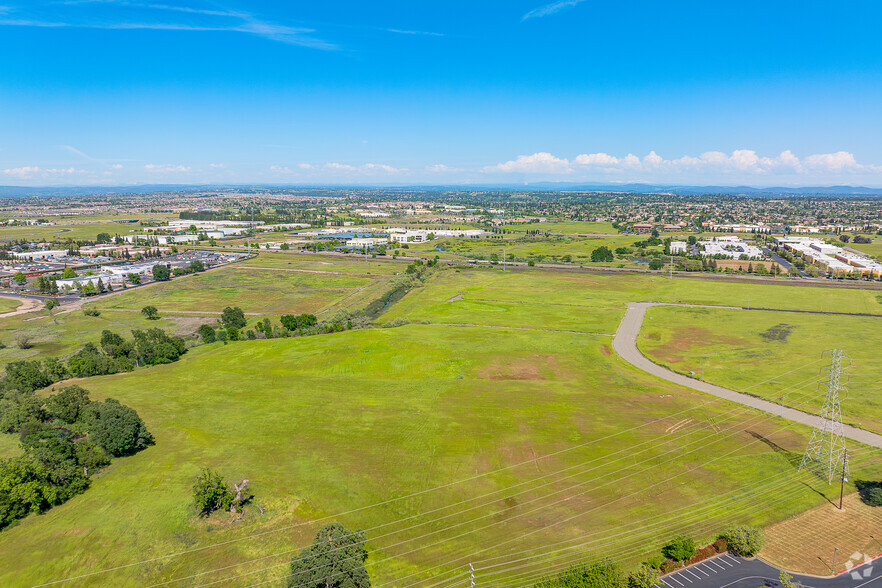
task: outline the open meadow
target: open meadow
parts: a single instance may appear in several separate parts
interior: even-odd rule
[[[822,367],[829,365],[829,357],[821,356],[826,350],[841,349],[853,359],[845,385],[849,392],[842,402],[843,419],[849,423],[882,433],[882,357],[878,354],[882,346],[882,317],[865,317],[699,308],[653,307],[648,310],[639,341],[640,350],[655,362],[682,373],[691,373],[709,382],[737,390],[747,390],[768,400],[777,401],[783,395],[785,406],[802,400],[803,393],[792,393],[793,386],[805,379],[805,370],[790,371],[810,363],[817,381]],[[809,404],[815,411],[821,407],[814,401]],[[878,304],[877,313],[882,315],[882,304]],[[759,382],[767,383],[754,389]]]
[[[675,533],[686,532],[706,542],[728,522],[771,523],[819,503],[826,487],[795,471],[794,459],[806,441],[807,429],[662,383],[608,355],[608,338],[585,334],[413,325],[392,329],[364,330],[310,338],[242,342],[198,347],[176,364],[80,382],[98,398],[112,397],[137,409],[156,438],[156,446],[112,463],[83,495],[0,534],[0,550],[20,554],[0,569],[0,584],[35,584],[230,541],[212,548],[78,580],[77,586],[141,586],[182,578],[180,585],[246,586],[284,576],[292,553],[306,545],[324,517],[367,531],[373,585],[459,585],[467,562],[475,562],[488,581],[523,579],[582,558],[608,555],[632,565]],[[200,467],[213,467],[231,478],[248,477],[263,516],[253,505],[235,526],[223,514],[204,521],[194,516],[189,488]],[[776,499],[765,508],[747,507],[772,492]],[[855,474],[867,474],[866,466],[856,462]]]
[[[459,586],[470,562],[487,584],[525,585],[575,561],[609,556],[630,568],[653,553],[670,537],[684,532],[703,545],[732,522],[767,526],[820,504],[839,490],[797,469],[810,429],[659,380],[616,357],[610,343],[628,302],[649,300],[794,308],[836,308],[867,313],[879,306],[875,291],[633,275],[485,268],[443,268],[384,311],[374,324],[408,324],[307,337],[197,345],[174,364],[78,381],[97,399],[114,398],[137,410],[156,439],[154,446],[114,463],[94,477],[90,490],[0,533],[0,551],[21,554],[0,567],[0,585],[32,585],[132,564],[136,565],[76,579],[72,586],[148,586],[170,582],[179,586],[282,584],[289,561],[326,521],[367,530],[368,568],[375,586]],[[297,288],[320,295],[323,306],[336,308],[349,291],[354,308],[384,293],[392,274],[407,267],[399,262],[272,252],[233,266],[95,301],[92,306],[195,308],[211,301],[274,317],[282,306],[295,313],[306,306]],[[199,519],[192,505],[191,485],[202,467],[214,468],[229,479],[248,478],[256,500],[235,524],[226,513]],[[66,342],[80,332],[101,334],[98,325],[120,330],[140,313],[103,311],[100,317],[58,316]],[[793,405],[808,410],[817,403],[817,364],[795,365],[787,358]],[[882,474],[878,452],[854,446],[853,479],[873,479]],[[782,386],[758,376],[746,383],[758,395],[776,394]],[[0,455],[16,455],[14,436],[2,435]]]

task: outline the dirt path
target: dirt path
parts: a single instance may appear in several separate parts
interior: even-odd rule
[[[637,347],[637,340],[647,309],[653,306],[666,306],[662,304],[646,302],[628,303],[628,309],[613,339],[613,349],[624,360],[647,373],[682,386],[715,396],[777,416],[782,416],[782,407],[778,404],[682,375],[654,363],[644,356]],[[847,425],[843,425],[844,437],[878,448],[882,448],[882,436]],[[818,417],[801,411],[784,407],[783,418],[813,427],[817,425]],[[734,308],[732,307],[678,304],[674,306],[717,308]]]
[[[174,314],[208,315],[222,315],[222,312],[218,311],[201,311],[183,310],[161,309],[157,309],[159,313]],[[108,308],[98,308],[96,309],[102,312],[135,312],[139,313],[142,311],[138,309]],[[262,316],[266,313],[260,313],[244,312],[245,316]]]
[[[28,313],[43,308],[43,303],[38,300],[30,298],[11,296],[3,295],[2,298],[10,299],[19,301],[22,304],[17,308],[15,310],[0,314],[0,318],[14,316]]]

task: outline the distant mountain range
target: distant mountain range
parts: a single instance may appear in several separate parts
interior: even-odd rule
[[[882,197],[882,189],[859,186],[756,187],[746,186],[699,186],[633,183],[624,184],[592,183],[538,182],[523,184],[487,184],[477,185],[457,184],[445,185],[389,184],[385,185],[279,184],[217,185],[142,185],[86,187],[26,187],[0,186],[0,198],[29,197],[75,197],[93,195],[122,194],[144,194],[164,192],[212,190],[223,189],[347,189],[429,191],[515,191],[573,192],[577,191],[635,193],[668,193],[682,195],[722,194],[756,196],[795,196],[799,195],[814,196],[824,195],[833,196]]]

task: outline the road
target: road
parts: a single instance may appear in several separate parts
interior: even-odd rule
[[[646,302],[628,303],[628,308],[613,339],[613,348],[618,355],[627,362],[644,371],[660,378],[682,386],[715,396],[771,414],[796,422],[814,427],[818,421],[817,415],[813,415],[789,408],[783,408],[778,404],[682,375],[654,363],[644,356],[637,348],[637,339],[648,308],[664,304]],[[843,425],[845,437],[878,448],[882,448],[882,436],[847,425]],[[734,308],[720,306],[678,305],[673,306],[716,308]]]
[[[664,576],[659,586],[663,588],[758,588],[763,586],[780,587],[779,576],[781,570],[758,559],[746,559],[730,554],[725,554]],[[882,587],[882,564],[877,560],[853,568],[834,577],[822,578],[811,576],[793,575],[794,582],[799,582],[806,588],[857,588],[867,586],[873,588]]]

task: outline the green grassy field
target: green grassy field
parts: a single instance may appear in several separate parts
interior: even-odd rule
[[[708,399],[657,381],[608,355],[607,338],[581,334],[412,325],[403,327],[297,339],[245,342],[196,348],[180,363],[84,382],[96,398],[111,396],[137,409],[156,438],[156,445],[134,456],[115,461],[83,495],[0,534],[0,551],[18,554],[0,566],[0,585],[30,585],[240,538],[250,539],[77,581],[81,586],[141,586],[207,572],[180,585],[245,586],[283,576],[291,553],[308,544],[324,516],[368,531],[369,568],[375,584],[406,585],[418,579],[455,579],[470,560],[490,563],[546,554],[551,543],[585,544],[593,556],[611,555],[630,565],[673,534],[685,531],[704,541],[732,520],[760,524],[784,518],[824,500],[797,480],[825,490],[794,470],[793,457],[804,445],[807,431],[718,401],[697,407]],[[264,516],[251,507],[244,520],[232,526],[224,515],[205,521],[192,516],[190,490],[193,477],[206,465],[232,478],[247,476]],[[772,481],[786,483],[766,509],[752,506]],[[538,557],[523,573],[555,568],[566,562]],[[497,567],[499,581],[516,575],[511,566]],[[856,464],[855,476],[868,473]]]
[[[18,308],[22,304],[17,300],[10,299],[8,298],[0,297],[0,314],[12,311]]]
[[[800,389],[796,387],[810,376],[818,376],[820,368],[829,364],[829,358],[822,358],[823,352],[836,348],[844,350],[854,359],[847,385],[849,395],[842,402],[843,417],[849,422],[882,433],[882,398],[878,393],[882,380],[882,358],[878,352],[882,347],[882,318],[813,315],[752,311],[656,307],[649,309],[638,343],[641,350],[656,362],[683,373],[693,372],[707,381],[737,390],[746,390],[775,402],[783,394],[785,404],[804,403],[808,394],[816,392],[816,384]],[[820,409],[819,402],[815,397],[803,409]],[[785,373],[814,361],[809,371],[802,369],[790,374]],[[753,389],[758,382],[770,383]],[[877,310],[882,315],[882,304]]]
[[[494,253],[500,260],[505,256],[512,256],[519,261],[534,261],[538,263],[566,263],[591,265],[633,267],[646,267],[646,264],[636,264],[628,258],[616,256],[615,261],[607,263],[593,263],[590,256],[594,249],[605,245],[613,251],[618,248],[625,247],[635,251],[634,243],[646,239],[642,237],[611,235],[607,237],[526,237],[515,234],[507,234],[498,239],[467,239],[461,238],[439,239],[427,243],[411,244],[408,250],[400,250],[403,255],[431,257],[437,255],[443,259],[489,259]],[[645,248],[647,252],[662,251],[661,246]]]
[[[292,554],[307,545],[326,517],[367,531],[373,585],[406,586],[420,580],[455,585],[470,561],[486,583],[512,584],[587,556],[612,556],[629,567],[657,550],[665,540],[684,531],[704,543],[731,522],[765,525],[815,506],[838,490],[794,470],[810,430],[657,380],[614,356],[610,340],[629,301],[663,301],[815,309],[819,306],[855,312],[880,312],[876,291],[627,275],[465,268],[443,270],[382,313],[377,325],[399,318],[428,323],[302,338],[248,341],[195,347],[178,363],[80,382],[98,399],[112,396],[136,409],[156,438],[156,445],[134,456],[116,460],[83,495],[0,533],[0,552],[20,554],[0,564],[0,585],[31,585],[186,551],[182,555],[79,580],[79,586],[145,586],[182,578],[181,586],[246,586],[283,577]],[[146,304],[183,310],[232,305],[275,317],[282,306],[296,313],[318,294],[325,308],[362,304],[382,292],[398,263],[270,253],[236,266],[110,297],[91,304],[136,309]],[[815,329],[804,315],[750,312],[750,318],[768,316],[768,325],[754,333],[736,310],[730,320],[710,315],[664,321],[674,334],[647,339],[662,346],[695,321],[710,333],[708,346],[721,360],[706,373],[732,373],[741,344],[755,347],[769,328],[780,344],[780,322],[794,325],[788,346],[825,329],[834,334],[834,322]],[[198,520],[192,511],[190,487],[201,466],[215,468],[229,478],[248,477],[263,515],[253,507],[234,525],[226,514]],[[57,327],[40,318],[47,337],[37,343],[38,354],[58,353],[104,329],[124,331],[126,321],[146,321],[136,312],[103,311],[101,317],[61,316]],[[755,372],[742,382],[758,395],[775,395],[787,381],[756,385],[772,364],[805,364],[777,349],[766,365],[743,355]],[[876,454],[857,447],[852,479],[882,476]],[[865,342],[860,361],[870,363],[879,338],[856,321],[845,338]],[[817,373],[814,363],[787,376],[810,381]],[[16,454],[15,437],[3,436],[0,456]],[[689,367],[691,342],[678,361]],[[21,317],[10,317],[9,328],[23,325]]]
[[[517,224],[504,225],[500,228],[516,231],[532,231],[537,230],[543,232],[576,233],[589,234],[606,234],[615,235],[619,231],[613,227],[612,223],[600,222],[547,222],[543,223]]]
[[[42,359],[46,357],[62,357],[77,351],[86,342],[98,343],[104,329],[129,337],[132,330],[158,327],[178,335],[192,335],[202,323],[215,321],[217,317],[182,315],[164,315],[159,320],[149,321],[138,312],[125,312],[103,311],[99,317],[85,316],[82,311],[78,310],[70,313],[60,314],[51,319],[43,312],[0,319],[0,342],[5,345],[0,351],[0,365],[13,361],[28,359]],[[20,349],[16,344],[21,335],[28,337],[31,345],[28,349]],[[33,320],[23,320],[35,316],[44,316]]]
[[[23,239],[30,240],[64,241],[68,239],[79,240],[95,240],[98,234],[103,232],[112,235],[124,235],[140,229],[139,225],[122,224],[115,222],[91,222],[75,221],[67,222],[59,219],[56,225],[40,226],[20,226],[0,227],[0,241],[6,241]]]
[[[239,306],[247,313],[271,314],[292,313],[315,313],[355,292],[372,284],[374,280],[369,277],[346,275],[288,272],[278,271],[271,268],[261,269],[241,269],[235,266],[231,266],[183,279],[176,280],[106,298],[89,304],[94,307],[139,310],[149,304],[162,310],[219,312],[228,306]]]
[[[0,434],[0,459],[8,458],[18,456],[21,452],[18,436],[11,434]]]

